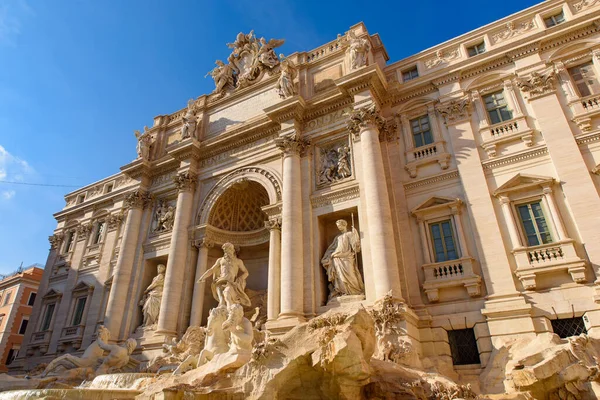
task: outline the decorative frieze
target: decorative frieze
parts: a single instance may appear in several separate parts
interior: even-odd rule
[[[176,207],[168,202],[166,199],[162,199],[157,202],[157,204],[155,212],[153,216],[153,220],[152,233],[160,233],[164,232],[171,231],[173,227],[175,217],[175,213]]]
[[[435,56],[432,58],[424,60],[424,63],[427,69],[432,69],[439,66],[449,64],[453,60],[458,59],[460,55],[460,51],[458,47],[457,48],[436,51]]]
[[[536,27],[535,18],[527,21],[516,24],[512,21],[507,23],[504,29],[492,35],[491,38],[493,45],[509,39],[527,32],[535,28]]]
[[[549,71],[543,75],[537,72],[532,73],[529,78],[520,78],[517,82],[518,87],[524,92],[529,94],[529,101],[555,92],[556,74],[554,71]]]
[[[468,97],[463,98],[449,101],[450,102],[441,103],[436,106],[437,111],[444,118],[446,125],[451,125],[456,124],[462,121],[470,118],[471,114],[470,101]]]
[[[137,190],[128,194],[125,198],[124,203],[126,208],[144,208],[152,201],[152,196],[146,191]]]
[[[178,191],[193,191],[197,180],[197,177],[188,171],[176,175],[178,176],[173,176],[173,181],[177,187]]]
[[[600,0],[582,0],[574,3],[573,5],[577,13],[591,7],[598,3]]]
[[[354,110],[350,113],[350,117],[347,126],[348,130],[354,135],[355,139],[359,138],[361,131],[365,130],[371,125],[381,131],[385,129],[385,120],[381,116],[375,105],[371,104]]]
[[[352,176],[353,170],[351,159],[351,150],[346,138],[342,141],[339,141],[318,147],[318,151],[316,155],[316,177],[317,187],[320,187],[341,181]]]

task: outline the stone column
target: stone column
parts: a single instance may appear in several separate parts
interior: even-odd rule
[[[196,177],[188,171],[179,174],[173,179],[178,189],[178,195],[173,227],[172,232],[170,250],[166,268],[166,273],[163,294],[159,315],[157,333],[172,336],[176,335],[178,317],[181,300],[181,291],[184,290],[184,280],[186,259],[188,247],[188,227],[190,225]]]
[[[513,250],[521,247],[519,235],[513,217],[511,210],[510,199],[506,196],[499,196],[499,201],[500,201],[503,214],[509,234],[511,245],[511,249]]]
[[[429,242],[427,238],[426,228],[427,229],[426,223],[423,219],[419,218],[418,221],[420,235],[423,251],[424,262],[425,264],[429,264],[431,263],[431,259],[429,251]]]
[[[405,145],[405,150],[408,151],[414,148],[414,145],[412,135],[412,131],[410,126],[410,122],[407,116],[405,115],[401,115],[400,120],[401,118],[402,129],[404,134],[403,134]]]
[[[280,311],[280,299],[281,259],[281,218],[272,218],[265,222],[265,227],[270,230],[269,253],[268,276],[268,297],[267,314],[268,320],[274,320],[278,318]]]
[[[207,269],[208,257],[208,252],[214,245],[213,241],[207,238],[203,238],[195,244],[199,248],[194,280],[194,284],[190,322],[190,326],[201,326],[201,323],[203,315],[203,306],[206,282],[198,282],[198,279],[204,274]]]
[[[283,178],[282,211],[281,252],[281,287],[287,289],[281,292],[281,312],[279,318],[296,318],[303,319],[303,282],[304,278],[303,267],[302,210],[301,177],[300,157],[307,145],[307,142],[296,137],[291,138],[287,137],[278,139],[277,145],[283,152]]]
[[[556,94],[555,86],[556,78],[555,73],[551,71],[542,74],[533,72],[531,76],[519,82],[519,87],[526,93],[534,115],[543,130],[545,142],[559,180],[562,182],[562,190],[570,209],[574,222],[577,227],[581,241],[585,247],[588,257],[596,276],[596,284],[600,284],[600,246],[596,245],[600,242],[600,213],[590,210],[600,210],[600,200],[589,169],[584,160],[564,110]],[[600,287],[598,287],[596,301],[600,303]]]
[[[375,285],[375,296],[377,300],[382,299],[390,291],[396,300],[403,301],[401,290],[399,270],[395,241],[393,231],[391,211],[379,138],[379,128],[385,129],[385,122],[379,114],[374,105],[369,105],[353,111],[348,126],[355,138],[360,140],[363,170],[361,191],[364,195],[368,225],[368,238],[370,246],[373,277]]]
[[[125,206],[129,209],[126,220],[121,244],[118,258],[113,276],[112,286],[107,305],[104,324],[111,333],[113,341],[119,338],[127,301],[130,292],[129,288],[134,261],[142,218],[143,210],[150,201],[151,198],[147,192],[141,190],[138,190],[128,195],[125,200]]]

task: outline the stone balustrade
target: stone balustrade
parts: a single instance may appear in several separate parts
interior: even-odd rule
[[[600,94],[594,94],[589,96],[578,98],[570,102],[569,105],[574,116],[573,120],[584,133],[592,130],[592,119],[596,117],[600,117]]]
[[[529,126],[525,116],[520,116],[507,121],[492,125],[486,126],[480,129],[480,133],[482,140],[482,146],[490,157],[495,157],[497,153],[497,145],[510,142],[521,140],[529,147],[533,145],[533,135],[534,131]]]
[[[407,164],[405,168],[413,179],[417,176],[418,168],[424,165],[434,163],[439,163],[440,167],[444,170],[448,168],[450,164],[450,155],[446,150],[445,142],[441,140],[424,146],[410,149],[406,151]]]
[[[530,290],[536,290],[536,276],[556,272],[567,271],[575,283],[583,283],[587,281],[585,274],[585,261],[577,256],[575,249],[573,240],[564,240],[564,241],[536,246],[518,248],[513,251],[517,265],[515,273],[522,283],[525,289]]]
[[[434,302],[439,301],[439,290],[445,288],[465,286],[470,297],[480,296],[481,292],[481,278],[474,271],[475,260],[469,257],[464,257],[459,259],[442,262],[427,264],[422,266],[425,276],[425,281],[423,285],[423,289],[427,294],[429,301]]]
[[[70,343],[73,348],[78,349],[81,345],[85,328],[85,325],[78,325],[72,326],[64,327],[61,332],[61,336],[59,340],[59,344],[63,345]]]

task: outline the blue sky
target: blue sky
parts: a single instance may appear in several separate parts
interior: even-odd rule
[[[229,51],[225,44],[233,41],[238,32],[253,29],[258,37],[287,39],[281,52],[308,51],[329,41],[359,21],[364,21],[370,33],[379,33],[393,62],[535,4],[538,1],[518,0],[485,3],[480,0],[396,2],[384,1],[256,1],[78,0],[0,0],[0,181],[75,186],[69,187],[34,186],[0,183],[0,273],[8,273],[23,264],[45,263],[49,247],[47,238],[56,226],[52,214],[62,209],[65,193],[115,173],[135,157],[134,130],[151,125],[154,115],[170,113],[186,106],[188,99],[213,90],[212,79],[204,77],[218,59],[226,59]]]

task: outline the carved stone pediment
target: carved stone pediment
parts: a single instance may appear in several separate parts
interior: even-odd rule
[[[457,198],[444,197],[440,196],[433,196],[428,199],[410,211],[415,215],[441,207],[447,207],[460,204],[463,202]]]
[[[55,289],[50,289],[43,297],[43,299],[47,300],[50,299],[57,299],[61,298],[63,294],[59,291]]]
[[[519,173],[502,185],[494,192],[494,196],[502,195],[506,193],[529,189],[535,187],[543,187],[551,185],[555,183],[555,179],[551,177],[542,176],[527,174],[523,174]]]

